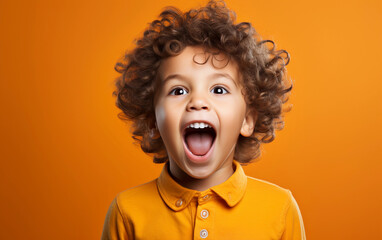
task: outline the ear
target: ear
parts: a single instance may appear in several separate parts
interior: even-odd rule
[[[157,125],[156,120],[154,124],[155,126],[156,127],[152,127],[150,130],[149,135],[152,139],[156,139],[160,137],[160,135]]]
[[[158,139],[160,136],[159,130],[156,128],[152,128],[151,130],[150,128],[150,132],[149,134],[152,139]]]
[[[251,110],[249,113],[248,111],[243,121],[242,128],[241,126],[240,134],[245,137],[248,137],[252,135],[254,131],[255,121],[256,123],[257,118],[257,114],[255,115]]]

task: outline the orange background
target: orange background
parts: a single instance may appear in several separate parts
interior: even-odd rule
[[[156,165],[132,143],[127,125],[118,119],[112,95],[115,63],[126,49],[131,49],[133,40],[142,34],[148,22],[152,21],[164,6],[175,5],[184,10],[202,5],[205,1],[172,0],[158,1],[149,0],[131,1],[58,1],[37,0],[33,1],[0,1],[0,80],[1,128],[0,207],[0,239],[99,239],[108,207],[115,195],[125,189],[148,181],[158,176],[163,165]],[[286,115],[286,128],[278,133],[275,142],[264,146],[262,160],[244,168],[248,175],[267,180],[291,190],[299,204],[304,220],[308,239],[382,239],[381,213],[382,107],[381,93],[382,87],[381,61],[382,51],[382,2],[378,0],[338,1],[328,0],[312,2],[294,0],[286,1],[229,1],[228,6],[236,11],[239,21],[250,21],[263,37],[274,40],[280,48],[288,50],[292,57],[288,70],[295,86],[290,99],[294,109]]]

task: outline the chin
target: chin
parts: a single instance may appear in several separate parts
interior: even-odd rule
[[[187,169],[188,167],[187,171],[185,171],[186,174],[191,177],[197,179],[205,179],[212,175],[214,173],[214,169],[208,164],[208,165],[201,166],[203,165],[197,165],[191,164],[194,166],[188,166]]]

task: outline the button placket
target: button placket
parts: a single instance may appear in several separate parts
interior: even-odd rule
[[[206,219],[207,219],[209,215],[209,211],[205,209],[203,209],[200,213],[201,218]]]
[[[213,212],[214,207],[214,203],[208,200],[210,200],[212,195],[208,194],[206,195],[200,195],[198,198],[198,202],[196,214],[194,233],[194,239],[204,240],[205,239],[213,239],[214,237],[214,233],[213,235],[214,229],[214,210]],[[207,201],[204,200],[207,199]]]
[[[208,231],[206,229],[202,229],[200,232],[200,237],[204,239],[208,237]]]

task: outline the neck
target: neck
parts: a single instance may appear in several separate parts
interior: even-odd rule
[[[191,177],[186,172],[182,171],[177,167],[171,165],[171,162],[168,170],[170,174],[175,181],[181,185],[186,188],[195,190],[199,191],[203,191],[220,184],[226,181],[234,172],[234,168],[232,163],[227,165],[220,168],[215,172],[211,174],[211,175],[201,179]]]

